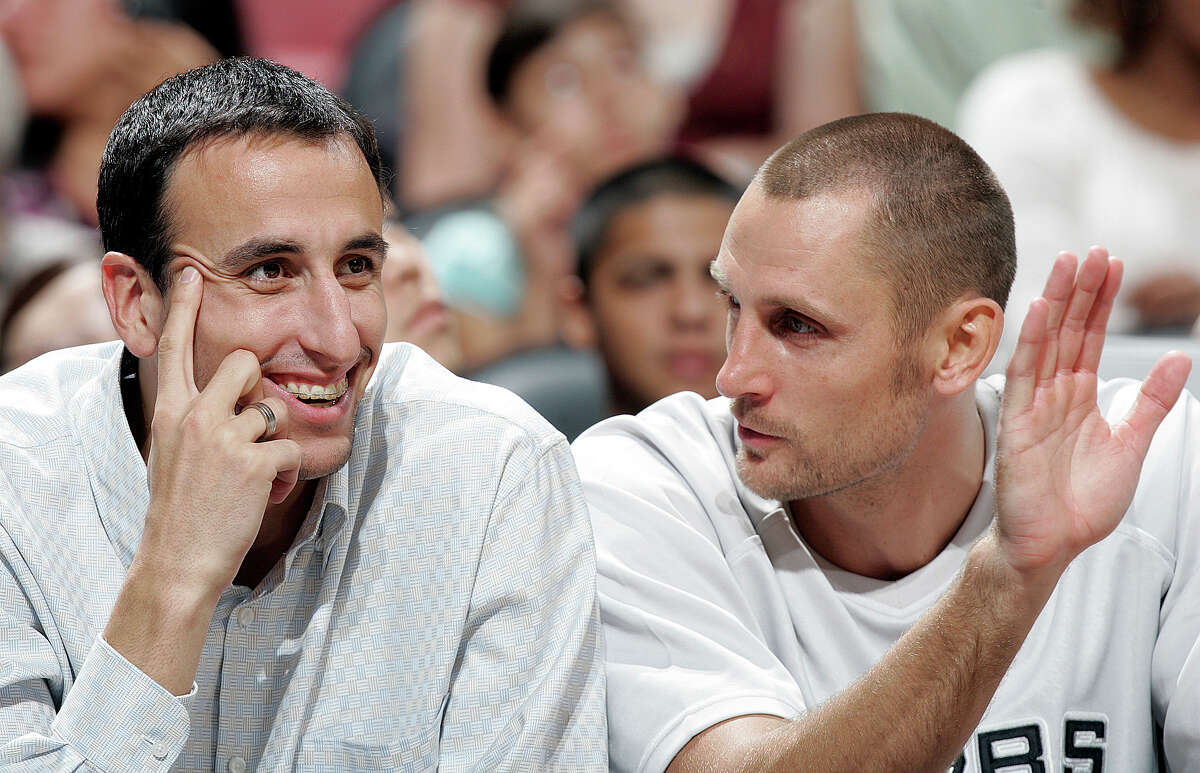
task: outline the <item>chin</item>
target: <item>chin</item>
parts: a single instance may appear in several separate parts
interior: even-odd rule
[[[330,438],[332,439],[310,440],[301,443],[301,462],[299,477],[301,481],[323,478],[341,468],[349,459],[351,447],[350,438]]]

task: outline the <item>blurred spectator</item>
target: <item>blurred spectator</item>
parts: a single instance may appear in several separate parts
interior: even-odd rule
[[[658,160],[630,169],[600,186],[588,199],[574,221],[579,257],[576,276],[565,286],[564,340],[579,348],[599,347],[607,370],[612,412],[633,413],[674,392],[690,390],[709,398],[717,396],[715,378],[724,358],[726,307],[708,270],[721,246],[724,228],[742,192],[695,162],[679,159]]]
[[[0,39],[0,181],[4,177],[15,155],[19,143],[25,116],[24,100],[17,76],[15,66],[2,39]],[[9,288],[11,267],[7,215],[4,207],[0,206],[0,308],[4,305]]]
[[[396,195],[404,210],[422,210],[470,197],[485,196],[493,191],[511,149],[512,134],[487,94],[483,77],[489,52],[503,25],[510,0],[408,0],[403,11],[393,10],[381,24],[402,32],[402,53],[395,72],[400,82],[400,98],[391,108],[401,127],[391,135],[397,144],[393,151],[398,159]]]
[[[196,33],[184,26],[149,20],[135,20],[126,15],[116,0],[9,0],[0,7],[0,34],[15,60],[30,114],[50,121],[27,133],[26,142],[34,166],[9,187],[7,207],[47,214],[63,214],[94,225],[96,182],[100,159],[114,121],[133,100],[166,77],[211,60],[216,54]]]
[[[637,44],[626,56],[639,58],[640,67],[661,83],[688,93],[682,139],[734,179],[746,179],[775,147],[803,130],[860,109],[857,43],[851,0],[616,0],[610,5],[630,18]],[[575,0],[411,0],[404,63],[403,133],[398,194],[405,208],[424,208],[490,191],[501,174],[513,140],[486,99],[480,79],[488,48],[504,24],[503,9],[510,6],[518,17],[554,10],[560,14],[581,4]]]
[[[378,14],[398,0],[353,0],[349,2],[331,2],[327,0],[233,0],[244,47],[247,54],[277,61],[295,69],[335,90],[342,87],[351,47],[363,30]]]
[[[961,132],[993,168],[1011,197],[1016,221],[1019,263],[1009,305],[1005,350],[1011,349],[1020,322],[1058,250],[1080,251],[1097,242],[1125,260],[1125,278],[1110,320],[1110,329],[1118,332],[1187,330],[1200,313],[1200,103],[1195,97],[1200,90],[1200,3],[1190,0],[1082,0],[1074,5],[1075,14],[1114,30],[1119,41],[1112,60],[1096,66],[1060,49],[1039,51],[1000,62],[983,74],[964,99]]]
[[[63,260],[50,263],[36,271],[16,288],[0,320],[0,373],[15,368],[40,355],[57,349],[117,339],[101,289],[100,270],[97,261],[75,262]]]
[[[385,341],[407,341],[418,346],[449,370],[458,372],[462,365],[462,353],[454,317],[443,301],[441,292],[421,243],[402,226],[395,224],[387,224],[383,233],[388,243],[388,256],[383,268],[382,281],[388,316]]]
[[[859,58],[852,0],[623,0],[643,32],[645,61],[657,77],[688,92],[688,111],[679,139],[730,179],[747,180],[772,151],[797,134],[834,119],[861,112]]]
[[[1063,7],[1071,0],[850,0],[856,9],[862,58],[862,80],[866,107],[873,111],[898,111],[919,114],[950,127],[956,121],[960,98],[973,79],[989,64],[1008,55],[1070,41],[1072,46],[1085,44],[1073,31]]]
[[[681,116],[681,100],[656,84],[638,63],[635,40],[627,23],[610,3],[593,1],[568,4],[548,11],[514,13],[491,51],[487,67],[489,92],[519,135],[511,164],[493,197],[477,206],[459,206],[429,217],[409,219],[418,228],[450,304],[472,313],[462,319],[464,352],[469,369],[520,350],[553,343],[559,332],[554,288],[569,271],[574,252],[567,229],[584,191],[621,167],[662,153],[670,146]]]
[[[151,18],[185,24],[201,35],[218,53],[220,57],[240,56],[245,54],[235,0],[120,0],[129,16],[136,18]]]

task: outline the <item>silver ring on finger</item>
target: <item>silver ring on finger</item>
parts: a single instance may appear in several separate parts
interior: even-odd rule
[[[275,414],[268,404],[260,401],[248,405],[247,408],[252,408],[257,410],[266,422],[266,429],[258,439],[261,440],[274,434],[277,429],[277,419]]]

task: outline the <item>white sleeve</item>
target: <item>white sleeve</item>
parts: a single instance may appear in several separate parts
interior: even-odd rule
[[[1157,502],[1176,518],[1174,574],[1161,602],[1159,629],[1152,662],[1152,691],[1155,720],[1163,728],[1163,746],[1169,769],[1176,772],[1200,770],[1200,656],[1200,452],[1200,405],[1186,393],[1159,429],[1154,442],[1171,441],[1162,445],[1178,460],[1177,465],[1163,463],[1152,470],[1153,457],[1148,457],[1142,476],[1157,475],[1162,484],[1155,487]]]
[[[713,529],[703,499],[675,462],[634,437],[595,430],[575,443],[574,449],[593,521],[598,553],[598,592],[605,635],[610,763],[614,771],[662,771],[693,736],[726,719],[753,713],[792,717],[806,708],[800,688],[767,645]],[[705,486],[721,485],[710,477]]]
[[[187,703],[190,696],[175,697],[98,638],[76,674],[71,674],[60,645],[53,644],[52,623],[26,563],[5,530],[0,527],[0,769],[19,771],[168,771],[187,740],[190,722]],[[0,514],[14,517],[16,504],[0,474]]]

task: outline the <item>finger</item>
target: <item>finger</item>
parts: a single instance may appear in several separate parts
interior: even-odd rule
[[[286,408],[281,400],[274,398],[265,398],[252,403],[248,403],[230,422],[235,428],[236,436],[249,442],[254,442],[284,438],[287,436],[287,417]],[[256,403],[262,403],[276,416],[276,425],[273,432],[267,433],[271,428],[262,412],[250,406]]]
[[[158,384],[156,401],[187,401],[197,394],[193,369],[193,343],[197,316],[203,293],[203,282],[198,271],[192,266],[186,266],[180,273],[171,290],[169,310],[157,345],[158,363]]]
[[[1105,341],[1108,321],[1123,277],[1123,262],[1113,257],[1109,262],[1108,272],[1088,319],[1082,344],[1075,368],[1076,370],[1091,373],[1097,372]]]
[[[1058,355],[1058,331],[1069,300],[1074,290],[1077,258],[1070,252],[1061,252],[1057,257],[1044,287],[1042,297],[1048,302],[1048,310],[1046,326],[1046,338],[1038,364],[1038,372],[1039,380],[1044,381],[1052,379],[1057,369]]]
[[[1056,372],[1070,372],[1075,368],[1082,345],[1088,320],[1108,273],[1109,263],[1107,252],[1101,248],[1092,248],[1079,267],[1072,292],[1059,329]]]
[[[1032,403],[1036,382],[1038,367],[1046,335],[1046,327],[1048,312],[1048,302],[1040,296],[1032,301],[1022,323],[1017,344],[1007,366],[1004,399],[1004,405],[1014,412],[1019,412]]]
[[[256,356],[248,350],[238,349],[226,355],[201,393],[200,402],[205,412],[214,419],[222,419],[233,415],[237,403],[247,404],[254,401],[241,399],[258,389],[262,377],[260,364]]]
[[[1124,420],[1114,427],[1114,434],[1135,451],[1140,461],[1144,459],[1153,435],[1163,419],[1179,398],[1191,369],[1191,362],[1188,356],[1178,351],[1170,351],[1158,360],[1143,383],[1136,400]]]
[[[274,505],[283,502],[297,484],[302,458],[300,447],[295,441],[283,439],[262,443],[257,446],[267,453],[276,471],[272,484],[269,499],[270,504]]]

